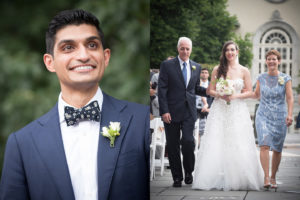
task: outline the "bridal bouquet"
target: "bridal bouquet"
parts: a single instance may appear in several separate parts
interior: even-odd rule
[[[232,95],[234,92],[233,82],[228,79],[225,79],[222,77],[217,80],[216,88],[216,92],[221,96],[228,95]],[[227,102],[228,106],[230,103],[231,102]]]

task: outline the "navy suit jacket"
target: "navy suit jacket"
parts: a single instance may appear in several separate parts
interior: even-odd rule
[[[191,69],[191,75],[188,86],[186,88],[178,57],[169,60],[161,62],[158,86],[158,91],[160,115],[167,113],[171,114],[172,121],[177,122],[183,120],[184,116],[183,114],[186,109],[186,105],[188,105],[189,110],[195,121],[197,118],[196,99],[195,94],[202,96],[206,96],[206,88],[200,86],[200,79],[201,65],[191,60],[189,62]],[[194,65],[195,69],[192,69]]]
[[[0,186],[0,200],[75,200],[64,149],[59,122],[58,108],[56,103],[55,107],[46,114],[28,125],[22,129],[10,135],[7,142],[2,176]],[[104,200],[108,199],[115,200],[149,199],[149,107],[115,99],[103,93],[103,105],[101,115],[101,131],[103,126],[108,126],[110,122],[120,122],[121,127],[120,134],[116,139],[114,148],[110,148],[110,143],[108,139],[99,134],[98,157],[98,200]]]

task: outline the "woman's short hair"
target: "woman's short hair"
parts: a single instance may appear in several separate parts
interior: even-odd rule
[[[273,49],[269,51],[268,51],[265,56],[265,59],[267,59],[267,57],[271,55],[275,55],[279,61],[280,59],[281,61],[281,56],[279,52],[277,50]]]

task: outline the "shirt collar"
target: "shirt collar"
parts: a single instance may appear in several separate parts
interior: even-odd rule
[[[62,98],[62,93],[60,92],[58,99],[58,103],[59,119],[60,123],[65,122],[64,113],[64,107],[67,106],[74,107],[65,102]],[[98,101],[98,104],[101,112],[102,108],[103,98],[103,94],[102,91],[99,86],[98,89],[96,93],[93,98],[91,98],[89,102],[86,105],[93,101]]]
[[[189,59],[186,61],[181,60],[179,56],[178,57],[180,64],[182,70],[183,66],[183,63],[186,62],[187,64],[187,68],[189,65]]]

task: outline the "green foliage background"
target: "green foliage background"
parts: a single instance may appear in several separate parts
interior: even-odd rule
[[[235,34],[235,30],[239,27],[238,19],[234,16],[230,16],[229,12],[226,10],[227,4],[227,0],[195,0],[191,1],[167,0],[150,0],[150,11],[151,9],[150,22],[151,26],[150,33],[150,64],[151,68],[159,68],[160,63],[170,55],[177,56],[177,42],[179,37],[184,36],[191,38],[193,42],[193,47],[191,57],[195,61],[205,65],[210,68],[218,64],[223,44],[229,40],[235,40],[240,47],[240,64],[251,68],[252,52],[251,54],[252,46],[249,35],[244,38]]]
[[[101,89],[107,93],[115,97],[144,104],[148,104],[149,55],[149,39],[150,35],[149,12],[149,0],[58,0],[45,1],[33,0],[1,0],[0,5],[1,9],[0,28],[0,67],[1,71],[0,76],[0,174],[1,170],[5,143],[7,138],[10,133],[19,129],[31,121],[45,113],[54,105],[57,100],[60,89],[56,75],[48,72],[44,66],[43,59],[43,55],[45,51],[45,42],[44,36],[49,22],[55,14],[62,10],[79,8],[84,9],[92,13],[99,18],[103,30],[105,35],[106,43],[111,49],[112,54],[110,64],[105,73],[100,85]]]

